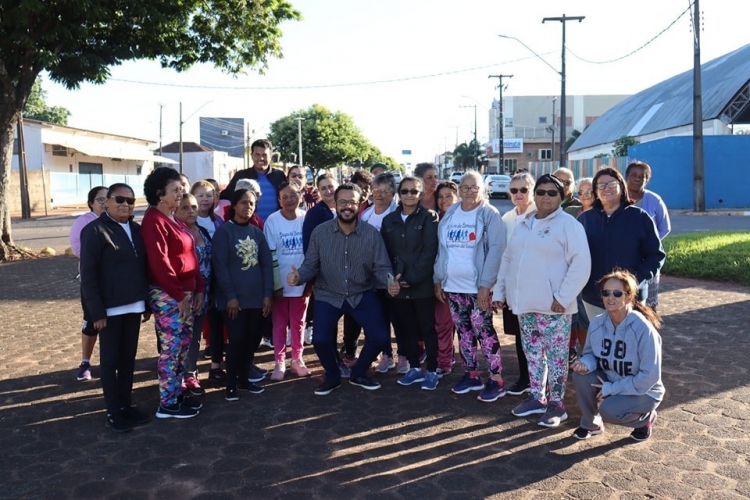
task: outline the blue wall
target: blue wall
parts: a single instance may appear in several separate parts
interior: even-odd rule
[[[732,136],[704,136],[705,205],[707,209],[734,208],[750,208],[750,136],[744,135]],[[664,200],[669,209],[693,209],[693,168],[692,137],[669,137],[632,146],[628,150],[628,159],[645,161],[651,166],[653,174],[647,188],[659,194]]]

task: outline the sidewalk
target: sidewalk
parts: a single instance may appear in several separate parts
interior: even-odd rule
[[[4,326],[0,334],[0,432],[2,498],[135,498],[242,499],[251,498],[386,499],[529,498],[631,499],[652,498],[734,499],[750,497],[750,390],[748,365],[750,288],[662,277],[662,295],[665,399],[651,440],[640,444],[630,440],[626,429],[607,426],[606,433],[583,442],[570,438],[580,416],[572,389],[565,395],[570,419],[557,429],[542,429],[534,419],[514,418],[509,411],[520,399],[509,395],[489,405],[478,402],[472,395],[454,396],[448,389],[461,377],[460,363],[433,393],[396,385],[396,374],[374,375],[384,388],[372,393],[347,384],[326,398],[312,395],[318,378],[267,383],[263,395],[242,394],[239,403],[225,402],[221,388],[210,388],[199,417],[183,421],[156,421],[122,436],[105,429],[96,353],[93,360],[95,381],[80,383],[74,377],[80,354],[80,311],[75,258],[58,257],[0,265],[0,315]],[[142,327],[133,402],[152,413],[157,403],[155,344],[152,323]],[[512,339],[502,334],[504,375],[511,382],[518,376]],[[310,347],[305,360],[318,376],[321,370]],[[271,351],[260,352],[259,363],[269,369],[273,362]],[[207,373],[207,361],[200,360],[201,372]]]

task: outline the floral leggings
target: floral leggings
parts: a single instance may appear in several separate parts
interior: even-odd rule
[[[160,350],[158,362],[159,396],[161,406],[169,406],[175,404],[182,392],[181,390],[187,354],[191,339],[194,317],[192,313],[187,321],[181,320],[179,316],[179,307],[177,301],[170,296],[162,289],[151,285],[149,292],[148,303],[153,313]]]
[[[464,362],[464,369],[468,372],[478,371],[477,352],[477,341],[486,360],[491,375],[497,375],[501,374],[502,364],[500,346],[497,335],[492,323],[492,310],[481,311],[477,301],[477,294],[455,293],[446,293],[451,311],[451,316],[459,336],[459,349]]]
[[[544,401],[546,397],[546,384],[549,379],[549,401],[563,406],[563,398],[565,391],[568,373],[568,347],[570,335],[572,314],[554,314],[528,313],[519,315],[523,349],[527,359],[530,383],[531,394],[533,398]]]

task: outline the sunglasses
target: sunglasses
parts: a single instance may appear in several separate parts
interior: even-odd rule
[[[625,293],[621,290],[612,290],[602,289],[600,293],[602,297],[608,297],[612,295],[616,298],[621,298],[624,294]]]
[[[402,189],[398,192],[403,196],[410,195],[416,196],[421,192],[417,189]]]
[[[591,195],[593,194],[593,190],[592,189],[588,189],[586,190],[580,190],[577,192],[579,196],[587,195]]]
[[[512,194],[516,194],[520,192],[520,193],[525,194],[528,192],[528,188],[524,187],[520,188],[510,188],[510,193]]]
[[[542,197],[546,195],[551,198],[553,198],[559,195],[559,191],[555,190],[547,190],[539,189],[535,191],[536,196]]]
[[[136,198],[135,197],[115,196],[111,198],[118,204],[121,204],[126,203],[129,205],[134,205],[136,200]]]

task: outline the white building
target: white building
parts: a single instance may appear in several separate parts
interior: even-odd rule
[[[226,152],[214,150],[194,142],[183,142],[183,161],[182,172],[193,182],[198,180],[211,178],[216,180],[220,186],[225,186],[237,171],[245,168],[243,158],[231,156]],[[162,155],[179,163],[179,142],[174,142],[162,147]]]

